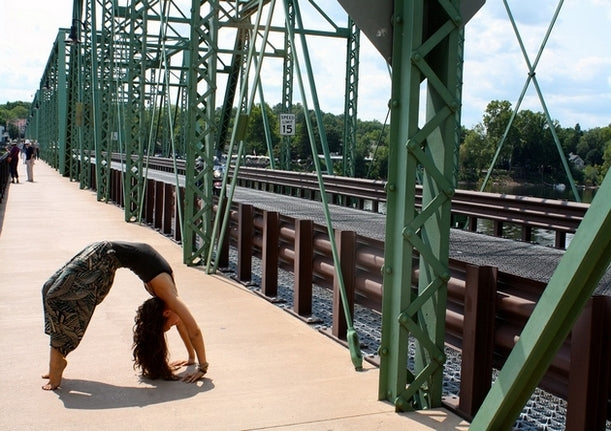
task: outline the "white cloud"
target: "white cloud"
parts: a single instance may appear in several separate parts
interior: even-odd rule
[[[611,21],[611,2],[607,0],[565,0],[537,69],[537,78],[552,117],[568,128],[578,122],[585,128],[607,125],[611,119],[611,59],[608,48],[611,44],[611,33],[607,29]],[[489,0],[467,25],[466,35],[462,118],[465,125],[471,127],[481,121],[487,103],[492,100],[508,100],[514,105],[527,79],[528,70],[503,4],[500,0]],[[1,29],[3,36],[0,41],[0,103],[18,100],[30,101],[37,89],[59,27],[70,27],[73,0],[21,0],[0,2]],[[321,109],[337,114],[342,113],[344,104],[345,42],[341,39],[313,37],[308,39]],[[358,114],[360,118],[384,120],[390,95],[390,81],[386,63],[363,34],[361,40],[359,96]],[[509,4],[530,59],[534,61],[558,2],[509,0]],[[264,60],[263,75],[266,102],[272,105],[281,101],[281,59]],[[333,28],[306,2],[300,2],[306,27],[328,30]],[[341,27],[346,27],[345,13],[335,0],[317,0],[317,4]],[[541,105],[531,85],[522,106],[526,109],[541,111]],[[277,1],[276,12],[283,16],[282,3]],[[184,11],[188,11],[190,2],[180,1]],[[295,101],[299,100],[299,89],[295,86]],[[275,24],[282,25],[282,19],[275,18]]]
[[[0,68],[0,103],[19,100],[30,101],[39,87],[41,77],[60,27],[66,28],[70,26],[72,13],[72,0],[56,0],[52,1],[38,0],[22,0],[18,1],[0,1],[0,30],[2,34],[0,41],[0,60],[3,64]]]
[[[611,116],[611,105],[599,102],[611,98],[611,89],[609,85],[610,63],[608,48],[611,41],[611,34],[606,30],[611,22],[611,2],[600,0],[579,1],[566,0],[561,9],[536,69],[536,76],[551,117],[560,121],[562,127],[571,127],[577,122],[584,128],[607,125]],[[495,99],[509,100],[514,106],[527,79],[528,69],[506,11],[500,1],[488,1],[481,10],[466,27],[465,74],[463,97],[463,123],[468,126],[480,121],[486,102]],[[531,64],[535,61],[555,10],[557,3],[540,0],[529,2],[514,0],[508,2]],[[521,107],[537,111],[544,111],[531,82]]]

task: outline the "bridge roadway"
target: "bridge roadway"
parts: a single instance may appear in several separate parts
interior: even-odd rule
[[[7,198],[0,204],[0,261],[3,267],[0,282],[0,347],[2,351],[0,425],[1,430],[127,430],[177,428],[184,430],[374,430],[467,430],[468,423],[444,409],[398,414],[390,403],[377,401],[378,370],[365,361],[363,373],[354,371],[347,349],[236,283],[223,277],[206,275],[201,269],[183,265],[181,246],[148,227],[124,222],[123,211],[118,207],[97,202],[94,192],[79,190],[79,185],[64,178],[42,161],[35,166],[35,183],[8,184]],[[70,355],[62,386],[55,392],[41,391],[41,374],[48,364],[48,338],[43,332],[40,289],[48,277],[87,243],[104,239],[148,242],[159,250],[173,266],[180,293],[195,315],[204,333],[211,367],[206,379],[196,384],[141,380],[132,367],[130,347],[134,310],[148,296],[139,281],[130,271],[118,270],[111,293],[98,308],[81,345]],[[176,332],[167,334],[173,359],[182,358],[183,349]]]
[[[500,271],[538,281],[547,282],[553,273],[565,251],[549,247],[485,235],[452,228],[450,238],[450,258],[474,264],[496,266]],[[248,203],[258,208],[281,213],[294,218],[310,219],[319,224],[326,225],[321,203],[288,196],[277,199],[279,195],[245,188],[236,188],[233,201]],[[363,236],[384,241],[385,231],[385,215],[338,206],[329,205],[333,228],[354,231]],[[596,289],[596,295],[611,295],[611,271],[608,270]]]

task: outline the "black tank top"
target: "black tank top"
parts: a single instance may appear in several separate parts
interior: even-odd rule
[[[169,273],[172,277],[172,269],[167,260],[148,244],[142,243],[134,243],[118,241],[111,242],[112,250],[109,252],[114,252],[115,256],[119,262],[121,266],[129,269],[135,273],[144,283],[147,283],[161,273]]]

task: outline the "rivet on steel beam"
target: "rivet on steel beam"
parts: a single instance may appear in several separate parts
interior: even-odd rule
[[[445,283],[446,283],[450,280],[451,276],[450,272],[445,272],[439,276],[441,280]]]
[[[406,401],[402,396],[398,396],[395,400],[395,406],[404,411],[405,411],[408,406],[407,402]]]
[[[446,360],[447,359],[445,354],[444,353],[440,353],[439,355],[433,357],[432,359],[436,362],[441,365],[445,364]]]
[[[407,226],[403,228],[402,234],[403,236],[407,241],[411,241],[415,234],[413,230]]]
[[[380,348],[378,353],[379,353],[380,356],[387,356],[389,353],[389,349],[385,347],[384,348]]]
[[[385,187],[387,191],[394,192],[396,189],[396,185],[393,183],[387,183]]]
[[[389,275],[393,273],[392,267],[389,265],[384,265],[383,269],[385,274],[389,274]]]

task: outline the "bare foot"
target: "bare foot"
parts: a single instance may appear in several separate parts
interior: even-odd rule
[[[55,390],[60,386],[63,372],[67,365],[67,360],[57,349],[51,348],[49,369],[49,373],[41,377],[49,379],[47,383],[41,388],[44,390]]]

